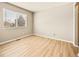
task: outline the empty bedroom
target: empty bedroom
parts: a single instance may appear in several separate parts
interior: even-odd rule
[[[74,3],[70,2],[0,2],[0,57],[75,57],[79,56],[79,25],[79,13],[78,15],[79,9],[79,4],[78,2]]]

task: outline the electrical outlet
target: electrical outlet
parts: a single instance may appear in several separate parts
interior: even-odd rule
[[[56,35],[54,32],[53,34],[54,38]]]
[[[54,38],[56,35],[54,32],[53,34]]]

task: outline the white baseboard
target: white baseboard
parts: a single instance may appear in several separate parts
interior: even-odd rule
[[[34,35],[47,38],[58,40],[67,42],[71,43],[75,46],[77,45],[74,45],[72,41],[69,41],[61,39],[48,36],[44,35],[36,34],[28,34],[30,35],[25,35],[17,38],[6,41],[0,43],[0,45],[6,44],[7,43],[13,41],[24,38],[24,37],[28,37],[29,36]]]
[[[79,58],[79,53],[77,55]]]
[[[73,44],[73,42],[71,41],[69,41],[58,38],[51,37],[46,35],[34,34],[34,35],[47,38],[58,40],[68,42]]]
[[[58,40],[66,42],[73,44],[73,46],[74,46],[78,48],[79,48],[79,46],[75,45],[74,41],[63,40],[63,39],[52,37],[46,35],[36,34],[32,34],[34,35],[47,38]]]
[[[13,41],[24,38],[25,37],[27,37],[32,35],[34,34],[28,34],[30,35],[25,35],[18,37],[17,38],[6,41],[0,43],[0,45],[2,45]]]
[[[79,46],[73,43],[74,46],[78,48],[79,48]]]

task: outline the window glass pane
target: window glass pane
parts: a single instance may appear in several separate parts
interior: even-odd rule
[[[27,15],[22,13],[17,12],[10,10],[6,9],[2,12],[4,12],[4,26],[7,27],[18,27],[27,26]]]
[[[17,21],[18,23],[17,22],[18,26],[25,26],[27,21],[25,20],[27,20],[27,16],[24,14],[22,14],[18,13],[18,17]]]
[[[5,10],[5,17],[4,26],[9,27],[15,27],[16,25],[16,21],[17,17],[16,16],[16,12],[6,9]]]

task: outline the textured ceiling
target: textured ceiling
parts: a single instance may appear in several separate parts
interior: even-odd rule
[[[64,8],[64,5],[72,5],[74,3],[66,2],[8,2],[10,3],[18,6],[31,11],[33,12],[44,11],[42,10],[52,9],[54,7],[58,7],[63,6]]]

